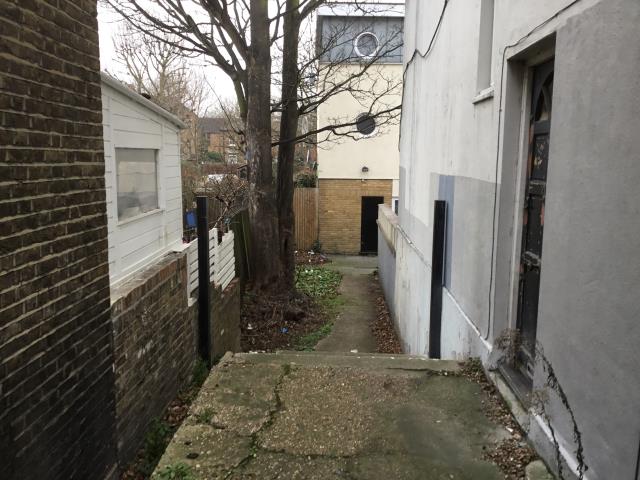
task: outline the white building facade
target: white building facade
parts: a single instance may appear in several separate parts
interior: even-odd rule
[[[182,121],[144,97],[136,93],[108,75],[102,73],[102,93],[105,165],[105,178],[108,224],[109,259],[109,272],[112,285],[121,281],[182,245],[182,191],[180,153],[180,130],[185,127]]]
[[[403,59],[406,71],[401,129],[399,206],[397,218],[388,208],[381,209],[379,243],[381,280],[406,352],[450,359],[481,358],[514,391],[528,410],[529,435],[548,464],[555,469],[557,452],[563,460],[565,478],[580,477],[592,480],[635,478],[640,456],[640,416],[636,414],[640,399],[638,304],[640,233],[640,148],[636,138],[640,132],[640,3],[636,0],[547,0],[532,2],[506,0],[430,1],[407,1]],[[532,399],[537,390],[549,395],[542,415]],[[555,378],[563,393],[553,388]]]
[[[373,253],[377,248],[376,226],[377,204],[384,203],[392,207],[398,191],[399,170],[398,121],[388,122],[369,113],[399,106],[401,102],[403,2],[330,2],[318,9],[318,42],[323,52],[320,56],[319,79],[320,91],[330,91],[350,79],[349,88],[339,88],[340,93],[332,95],[317,107],[317,124],[320,129],[328,125],[338,125],[358,121],[357,132],[352,128],[337,130],[351,132],[347,137],[319,134],[318,165],[319,193],[319,241],[325,251],[339,253]],[[397,87],[388,88],[391,83]]]

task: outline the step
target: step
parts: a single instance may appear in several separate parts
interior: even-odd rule
[[[304,366],[328,366],[340,368],[355,368],[386,371],[393,370],[400,370],[421,372],[426,371],[441,373],[454,373],[460,371],[460,365],[459,361],[430,359],[424,356],[408,355],[402,354],[398,355],[390,354],[364,353],[318,352],[279,351],[275,353],[238,353],[226,358],[230,361],[236,361],[253,364],[290,364]]]

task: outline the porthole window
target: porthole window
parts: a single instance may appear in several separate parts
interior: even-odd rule
[[[366,136],[373,134],[375,132],[376,126],[375,118],[370,115],[365,113],[358,116],[356,120],[356,127],[359,133]]]
[[[378,39],[374,33],[368,32],[364,32],[357,36],[354,42],[354,46],[356,54],[361,57],[366,59],[370,59],[374,57],[378,52],[379,47],[379,43]]]

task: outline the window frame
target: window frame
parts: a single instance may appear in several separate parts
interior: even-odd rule
[[[378,53],[380,49],[380,41],[377,35],[370,31],[364,31],[357,35],[354,41],[354,50],[357,56],[361,58],[366,60],[370,60],[375,57]],[[358,42],[363,36],[368,35],[372,36],[375,40],[376,45],[375,49],[373,53],[369,55],[364,55],[360,50],[358,46]]]
[[[163,211],[161,200],[161,191],[162,189],[160,171],[160,149],[152,147],[119,147],[117,145],[114,149],[114,169],[115,179],[114,186],[115,194],[114,199],[116,220],[118,226],[124,225],[161,212]],[[119,207],[119,197],[120,191],[118,179],[118,150],[143,150],[153,152],[155,169],[156,201],[156,207],[148,211],[140,213],[136,215],[124,218],[120,218]]]
[[[361,113],[356,116],[356,129],[358,133],[363,138],[367,138],[376,135],[378,129],[378,125],[376,121],[375,115],[365,112],[366,113]],[[364,133],[360,131],[358,127],[358,123],[362,117],[369,117],[373,123],[374,127],[371,133]]]
[[[474,103],[493,97],[493,50],[495,11],[495,0],[481,0],[480,5],[480,16],[478,26],[478,42],[477,61],[476,88],[476,96],[474,99]]]

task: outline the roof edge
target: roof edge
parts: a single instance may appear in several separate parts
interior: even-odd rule
[[[155,112],[157,114],[163,117],[181,129],[187,128],[187,125],[179,118],[150,100],[137,93],[104,71],[100,71],[101,81],[113,89]]]
[[[326,3],[318,8],[318,16],[332,17],[336,16],[357,17],[404,17],[405,11],[405,5],[402,3],[383,2],[375,3],[367,3],[365,12],[362,2],[337,2],[333,3]]]

